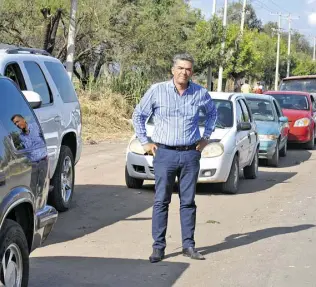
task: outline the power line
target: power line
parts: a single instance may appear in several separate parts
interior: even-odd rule
[[[280,6],[273,1],[275,0],[267,0],[269,1],[275,5],[277,7],[279,8],[277,9],[280,9],[290,14],[292,12],[290,12],[283,7]]]
[[[259,0],[251,0],[254,1],[258,2],[257,5],[258,5],[262,8],[264,9],[270,13],[272,13],[272,10],[274,10],[269,8],[271,7],[269,7],[263,2]]]

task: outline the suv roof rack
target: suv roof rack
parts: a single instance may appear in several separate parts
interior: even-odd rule
[[[0,49],[5,49],[5,52],[8,54],[13,54],[26,53],[43,55],[47,56],[51,56],[51,54],[46,51],[41,49],[31,48],[21,47],[17,47],[12,45],[0,44]]]

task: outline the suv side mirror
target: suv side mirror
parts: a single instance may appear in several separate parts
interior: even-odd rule
[[[42,102],[41,98],[39,94],[33,91],[22,91],[25,97],[29,103],[32,108],[35,109],[39,108],[41,106]]]
[[[279,121],[282,123],[287,123],[288,122],[288,118],[283,116],[279,118]]]
[[[247,122],[241,122],[243,123],[238,123],[237,126],[237,131],[248,131],[252,129],[252,127],[251,123]]]

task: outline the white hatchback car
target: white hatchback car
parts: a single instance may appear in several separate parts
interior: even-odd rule
[[[217,108],[218,114],[218,118],[215,130],[212,135],[209,143],[202,152],[200,163],[200,170],[198,182],[203,183],[221,183],[222,191],[226,193],[237,193],[239,182],[239,172],[243,169],[245,179],[256,179],[258,172],[258,161],[259,141],[255,122],[253,121],[251,111],[247,104],[245,97],[241,94],[235,93],[211,93],[212,98]],[[143,148],[135,134],[130,141],[127,148],[125,175],[126,185],[130,188],[141,188],[143,184],[144,180],[155,180],[154,176],[153,157],[145,153]],[[154,127],[153,119],[151,116],[146,123],[147,133],[149,137],[152,135]],[[203,132],[204,117],[201,113],[200,120],[200,126],[201,135]]]

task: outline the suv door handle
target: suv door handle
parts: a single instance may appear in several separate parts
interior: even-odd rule
[[[61,122],[61,116],[57,116],[54,118],[55,122]]]

